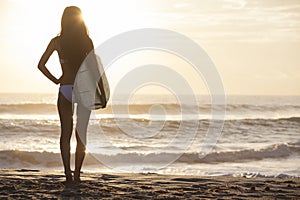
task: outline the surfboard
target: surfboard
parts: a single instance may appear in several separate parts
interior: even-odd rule
[[[94,51],[91,51],[81,65],[77,73],[74,84],[73,93],[73,98],[74,102],[82,105],[90,110],[105,108],[109,99],[110,94],[110,90],[108,81],[100,58]]]

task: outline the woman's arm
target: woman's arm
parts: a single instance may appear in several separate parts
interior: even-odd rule
[[[55,49],[55,43],[54,39],[52,39],[49,44],[46,50],[43,54],[38,64],[38,69],[49,79],[56,84],[58,84],[60,82],[59,79],[58,79],[50,73],[46,66],[45,66],[49,58],[52,54]]]

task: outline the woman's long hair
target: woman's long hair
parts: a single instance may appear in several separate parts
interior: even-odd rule
[[[65,7],[62,17],[61,22],[61,28],[60,37],[62,53],[65,60],[66,58],[69,62],[74,63],[82,62],[84,59],[87,53],[88,53],[86,47],[88,46],[89,40],[88,31],[83,19],[81,9],[75,6]]]

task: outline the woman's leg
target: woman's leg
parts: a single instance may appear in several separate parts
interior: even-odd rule
[[[87,109],[81,105],[78,104],[77,107],[77,117],[76,132],[76,136],[77,144],[75,156],[75,165],[74,180],[79,182],[80,180],[80,172],[83,162],[85,155],[86,145],[87,129],[91,111]]]
[[[71,182],[72,181],[72,177],[70,165],[70,141],[72,133],[73,127],[73,117],[72,119],[73,114],[72,107],[72,103],[67,100],[61,93],[59,93],[58,98],[58,108],[61,125],[61,129],[60,146],[62,159],[66,176],[67,182]]]

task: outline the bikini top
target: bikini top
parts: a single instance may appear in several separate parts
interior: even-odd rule
[[[62,64],[68,63],[68,59],[66,59],[60,58],[59,60],[61,65]]]

